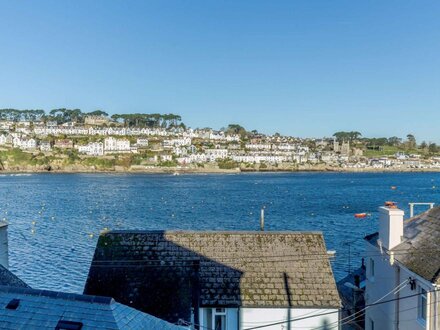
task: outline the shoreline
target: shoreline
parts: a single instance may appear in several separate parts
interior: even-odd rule
[[[343,173],[440,173],[440,168],[425,168],[419,169],[411,168],[395,169],[397,168],[379,169],[357,169],[335,168],[308,168],[286,169],[266,169],[262,170],[254,169],[242,169],[238,168],[234,169],[202,168],[171,168],[167,167],[147,168],[118,168],[110,169],[76,168],[70,167],[66,168],[50,169],[50,170],[42,168],[32,169],[26,168],[13,168],[0,170],[0,174],[41,174],[45,173],[62,174],[150,174],[166,174],[170,175],[193,174],[236,174],[259,173]]]

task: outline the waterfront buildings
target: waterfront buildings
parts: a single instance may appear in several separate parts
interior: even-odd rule
[[[242,136],[209,129],[195,129],[179,127],[126,127],[103,116],[86,116],[84,125],[73,121],[60,124],[55,122],[31,121],[0,121],[0,145],[4,148],[18,148],[30,153],[36,153],[39,148],[42,152],[55,154],[75,148],[83,155],[97,157],[105,155],[116,158],[120,154],[139,153],[135,164],[138,171],[143,165],[152,166],[151,159],[156,159],[155,165],[159,165],[159,161],[165,152],[167,158],[171,156],[169,166],[178,165],[192,169],[198,169],[204,166],[211,168],[225,163],[229,169],[234,168],[244,170],[268,168],[274,170],[305,170],[309,169],[362,171],[368,169],[375,170],[387,170],[440,169],[440,162],[433,157],[428,157],[417,154],[400,151],[392,155],[377,157],[363,155],[367,148],[362,142],[339,141],[332,139],[303,139],[285,136],[254,133]],[[96,143],[103,143],[103,153]],[[61,163],[58,158],[56,164]]]

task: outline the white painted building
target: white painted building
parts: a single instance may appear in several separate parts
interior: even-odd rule
[[[4,145],[7,144],[8,138],[7,140],[7,135],[3,134],[0,134],[0,145]]]
[[[108,137],[104,139],[104,151],[110,153],[126,152],[130,152],[131,151],[130,146],[130,141],[126,139],[119,139],[112,137]]]
[[[40,151],[44,152],[48,152],[51,151],[52,147],[51,148],[51,143],[48,141],[41,141],[39,147],[40,147]]]
[[[251,150],[265,150],[267,151],[272,149],[272,145],[269,143],[249,143],[245,145],[245,148]]]
[[[100,156],[104,155],[104,144],[101,142],[91,142],[86,145],[81,146],[77,146],[78,150],[78,152],[93,156]]]
[[[136,146],[137,145],[139,147],[147,147],[149,142],[148,143],[148,139],[144,138],[137,138]]]
[[[411,219],[405,220],[403,211],[392,205],[379,208],[379,232],[366,236],[366,272],[367,276],[365,298],[366,305],[373,304],[377,302],[391,300],[387,303],[377,304],[366,309],[365,324],[365,330],[392,330],[396,329],[405,330],[435,330],[440,329],[440,297],[439,293],[440,279],[440,254],[438,254],[440,233],[440,208],[435,208]]]
[[[36,140],[32,138],[24,138],[16,136],[13,140],[13,146],[14,148],[18,148],[24,150],[36,149],[37,145]]]
[[[219,159],[224,159],[228,157],[228,150],[226,149],[207,149],[206,148],[205,153],[207,157],[210,161],[215,161]]]

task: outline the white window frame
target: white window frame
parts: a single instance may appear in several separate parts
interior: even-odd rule
[[[426,327],[427,320],[428,316],[428,296],[427,292],[424,288],[419,286],[418,293],[419,293],[417,307],[417,321],[422,325]]]
[[[215,317],[218,316],[224,316],[225,323],[224,327],[225,325],[224,329],[227,330],[227,308],[215,307],[211,309],[211,329],[215,330]],[[222,311],[217,311],[217,309],[221,310]]]

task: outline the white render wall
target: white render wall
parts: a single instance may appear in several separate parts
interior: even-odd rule
[[[290,319],[305,317],[316,315],[318,316],[308,318],[291,323],[290,329],[339,329],[339,313],[338,309],[291,309]],[[242,308],[240,311],[240,330],[272,323],[276,323],[288,319],[288,309],[278,308]],[[288,323],[286,323],[265,327],[264,330],[288,330]],[[325,315],[317,315],[319,314],[324,314],[326,313],[332,313]]]
[[[384,301],[417,294],[419,287],[424,288],[427,292],[435,289],[432,284],[398,264],[396,261],[392,266],[389,261],[390,257],[385,253],[382,255],[379,249],[368,243],[366,245],[366,255],[374,257],[368,257],[366,261],[366,269],[367,273],[365,302],[367,305],[375,302],[386,294],[405,281],[410,277],[416,279],[417,288],[411,291],[409,283],[399,291],[399,295],[391,293],[381,300]],[[398,317],[396,317],[397,302],[390,302],[370,307],[366,310],[365,325],[365,330],[371,330],[371,325],[370,320],[373,320],[375,324],[375,329],[391,330],[395,330],[399,321],[398,330],[438,330],[435,326],[435,311],[438,304],[434,304],[434,300],[433,294],[428,294],[428,302],[427,321],[425,326],[417,320],[418,316],[418,296],[399,300],[399,310]],[[370,274],[370,258],[374,259],[375,269],[375,275],[373,279]],[[396,270],[400,268],[400,273]]]
[[[265,325],[273,323],[277,323],[288,319],[288,309],[284,308],[226,308],[227,322],[227,330],[244,330],[248,328]],[[265,327],[264,330],[271,330],[306,329],[321,329],[319,330],[339,329],[339,309],[291,309],[290,319],[306,317],[306,319],[290,323],[290,329],[287,322],[280,324]],[[211,309],[204,308],[200,308],[200,324],[205,327],[210,328],[206,321],[206,312]],[[332,313],[327,315],[320,315],[318,314]]]

